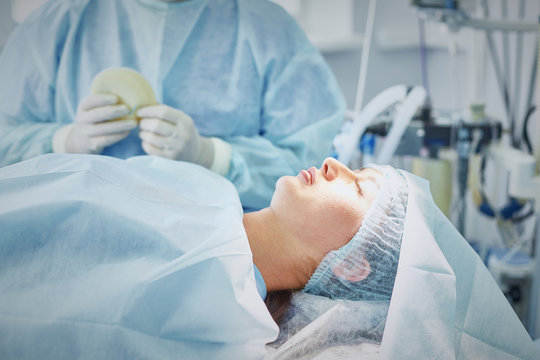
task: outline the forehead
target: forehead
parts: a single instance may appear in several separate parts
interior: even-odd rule
[[[361,168],[363,169],[353,170],[354,173],[357,174],[357,178],[360,180],[367,181],[365,180],[370,181],[376,184],[379,189],[380,187],[380,180],[383,175],[381,172],[375,169],[371,168]]]

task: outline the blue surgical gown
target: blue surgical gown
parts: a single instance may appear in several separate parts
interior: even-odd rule
[[[312,46],[293,18],[276,4],[262,0],[191,0],[172,3],[156,0],[50,0],[14,30],[0,58],[0,165],[6,165],[52,151],[52,136],[58,128],[74,121],[78,102],[89,94],[91,81],[98,72],[109,67],[130,67],[144,75],[153,87],[158,101],[183,111],[192,117],[201,135],[221,138],[232,146],[231,165],[227,177],[238,189],[242,203],[246,209],[258,209],[268,205],[278,176],[295,174],[302,168],[320,163],[332,151],[332,140],[339,130],[344,115],[345,103],[334,77],[320,53]],[[128,138],[105,149],[104,154],[122,158],[143,154],[136,128]]]
[[[0,359],[256,359],[265,356],[265,344],[275,339],[278,331],[257,289],[251,252],[243,224],[243,211],[235,188],[229,181],[197,165],[148,156],[141,156],[125,160],[97,155],[47,154],[0,169]]]

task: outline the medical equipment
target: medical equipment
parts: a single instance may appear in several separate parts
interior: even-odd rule
[[[419,19],[444,23],[453,34],[464,28],[471,28],[484,35],[504,108],[500,129],[508,133],[508,137],[499,136],[502,141],[508,140],[510,146],[501,147],[494,141],[482,145],[483,150],[477,151],[475,147],[479,142],[469,135],[467,129],[458,130],[455,146],[458,156],[458,209],[464,209],[464,200],[468,179],[474,205],[480,213],[494,220],[501,238],[503,249],[480,249],[480,254],[487,262],[493,274],[507,294],[514,293],[509,298],[532,336],[539,337],[540,317],[538,313],[540,284],[539,256],[540,236],[538,214],[538,195],[540,191],[537,181],[533,180],[538,172],[540,160],[540,149],[536,149],[536,173],[533,157],[517,149],[524,149],[532,154],[533,150],[527,126],[534,110],[533,98],[540,56],[535,52],[531,67],[530,76],[522,76],[522,58],[524,54],[523,37],[525,33],[537,32],[537,43],[540,39],[538,23],[525,21],[526,9],[524,0],[514,2],[517,18],[513,20],[509,18],[510,10],[507,0],[500,0],[500,17],[494,20],[491,15],[493,4],[485,0],[475,1],[429,1],[413,0],[412,4],[417,7]],[[510,175],[507,192],[508,196],[507,203],[498,210],[484,192],[485,170],[487,160],[493,161],[498,167],[506,169]],[[528,93],[524,108],[520,108],[523,77],[528,82]],[[533,225],[532,234],[518,234],[516,224]],[[502,55],[498,56],[494,32],[500,33]],[[464,211],[460,211],[457,221],[458,229],[464,229]],[[475,72],[482,72],[486,64],[477,61]],[[510,47],[509,34],[515,34],[515,49]],[[515,54],[514,73],[511,68],[511,54]],[[523,222],[533,216],[537,217],[534,224]],[[514,260],[519,256],[523,264],[517,265]],[[473,52],[473,56],[480,57],[478,52]],[[528,285],[532,275],[532,286]],[[517,289],[524,294],[518,296]],[[515,88],[511,92],[511,83]],[[500,252],[507,255],[498,256]]]
[[[458,29],[464,27],[469,27],[477,29],[486,30],[519,31],[536,31],[537,27],[535,23],[531,23],[518,20],[513,21],[505,18],[500,20],[486,19],[482,19],[474,17],[469,14],[471,8],[475,6],[477,1],[465,0],[458,1],[456,0],[411,0],[411,5],[416,6],[422,14],[433,20],[447,24],[454,29]],[[504,13],[504,18],[508,13]]]
[[[411,172],[426,179],[430,182],[430,188],[434,201],[447,217],[450,217],[453,183],[452,162],[447,159],[424,157],[415,157],[412,159]]]
[[[499,164],[509,171],[508,191],[510,195],[520,199],[532,199],[534,212],[536,219],[536,229],[537,233],[533,241],[535,252],[534,256],[535,260],[535,270],[529,303],[531,307],[528,311],[528,330],[534,338],[540,329],[535,328],[538,315],[540,283],[540,252],[538,249],[540,246],[540,176],[536,172],[536,160],[533,156],[507,146],[495,145],[489,147],[488,155]],[[517,249],[522,244],[518,244]]]
[[[429,167],[434,171],[434,166],[438,166],[437,171],[451,175],[442,182],[433,185],[433,190],[440,189],[440,185],[449,185],[442,192],[435,195],[437,202],[446,214],[450,213],[450,203],[452,185],[451,178],[453,177],[450,165],[446,159],[441,159],[439,155],[445,149],[453,148],[457,150],[458,160],[456,166],[458,174],[457,181],[458,199],[456,205],[458,214],[457,227],[459,231],[463,233],[465,226],[466,213],[465,206],[465,198],[469,173],[469,157],[484,151],[487,145],[500,139],[502,131],[500,122],[491,118],[484,118],[476,121],[456,120],[453,115],[442,112],[432,114],[427,118],[423,118],[423,114],[417,115],[409,122],[401,137],[394,153],[397,156],[408,156],[413,158],[412,166],[418,171],[417,175],[424,175],[434,181],[440,179],[439,175],[424,172]],[[392,131],[392,120],[388,120],[383,116],[365,129],[364,136],[369,134],[384,138]],[[420,101],[416,105],[421,106]],[[386,141],[382,146],[386,146]]]
[[[380,151],[375,154],[373,158],[373,163],[385,165],[389,163],[397,148],[406,130],[409,123],[420,106],[422,106],[426,97],[426,92],[420,85],[412,88],[403,85],[396,85],[385,90],[372,99],[358,114],[352,114],[352,122],[344,124],[342,131],[335,139],[334,144],[338,159],[345,164],[353,168],[358,168],[363,164],[355,164],[351,163],[362,137],[369,127],[376,119],[378,115],[392,108],[397,108],[393,119],[391,127],[387,133],[388,137]]]
[[[538,32],[538,24],[524,21],[525,7],[524,1],[519,1],[518,20],[509,20],[506,0],[501,0],[502,14],[502,19],[493,20],[489,18],[490,13],[487,0],[478,1],[478,9],[482,11],[485,18],[480,18],[469,15],[476,5],[477,1],[426,1],[427,5],[422,1],[413,0],[412,4],[418,7],[418,17],[424,20],[444,23],[452,33],[456,33],[462,28],[471,28],[485,33],[488,48],[495,72],[496,79],[504,106],[506,121],[511,133],[511,140],[514,147],[518,147],[522,140],[518,122],[520,98],[521,73],[522,69],[520,60],[523,55],[523,32]],[[509,56],[512,52],[509,46],[508,36],[509,32],[515,32],[517,37],[516,47],[517,53],[515,64],[514,97],[510,93],[510,61]],[[537,66],[533,60],[530,80],[528,98],[525,104],[525,114],[532,107],[532,97]],[[503,66],[497,54],[493,32],[498,31],[502,33],[503,59]],[[485,63],[479,66],[485,67]],[[433,6],[433,2],[438,4]]]
[[[486,265],[518,316],[523,323],[527,325],[530,321],[529,316],[529,309],[534,308],[530,306],[530,301],[534,299],[531,293],[532,283],[532,279],[534,272],[535,262],[532,257],[525,253],[519,252],[517,248],[508,250],[491,249],[487,259]]]
[[[362,47],[362,56],[361,60],[357,86],[357,90],[355,102],[353,112],[353,114],[358,115],[363,107],[364,95],[366,83],[369,56],[371,49],[371,43],[373,35],[373,30],[376,7],[376,0],[370,0],[369,3],[364,39],[364,43]],[[344,159],[345,163],[350,159]]]
[[[425,101],[426,95],[425,89],[418,86],[411,89],[402,84],[388,88],[379,94],[364,107],[364,96],[371,43],[372,38],[376,6],[376,0],[370,0],[368,10],[362,55],[357,85],[356,97],[353,110],[349,112],[350,121],[343,124],[341,132],[334,140],[334,148],[338,159],[343,163],[352,168],[359,168],[369,160],[379,164],[385,164],[389,163],[409,122],[419,106]],[[369,146],[369,159],[357,160],[358,145],[363,143],[361,139],[365,130],[379,114],[397,104],[399,105],[395,118],[394,126],[382,150],[375,155],[373,146]]]

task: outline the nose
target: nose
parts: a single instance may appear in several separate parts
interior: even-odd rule
[[[329,181],[331,181],[341,176],[351,177],[355,178],[356,176],[353,171],[343,164],[337,160],[329,157],[324,160],[320,170],[323,176]]]

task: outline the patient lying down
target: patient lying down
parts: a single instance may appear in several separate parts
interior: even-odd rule
[[[168,358],[180,355],[184,358],[259,358],[298,353],[286,336],[280,336],[274,347],[289,343],[289,352],[274,353],[265,345],[276,340],[279,331],[273,319],[282,320],[282,335],[300,313],[312,318],[304,325],[338,313],[332,302],[364,304],[361,312],[373,320],[368,327],[374,331],[360,334],[358,343],[382,344],[376,351],[391,356],[404,353],[394,335],[420,316],[419,305],[401,301],[413,293],[427,300],[423,308],[429,314],[434,305],[437,313],[430,318],[430,325],[441,323],[435,343],[452,353],[479,348],[478,343],[456,342],[456,334],[468,329],[461,312],[468,313],[477,303],[465,304],[454,295],[464,296],[461,288],[474,289],[470,280],[461,280],[459,265],[476,261],[460,249],[459,254],[434,237],[435,232],[429,230],[436,222],[415,220],[414,229],[408,229],[406,219],[419,208],[411,190],[425,197],[425,189],[417,190],[416,177],[388,166],[373,166],[354,172],[330,157],[321,166],[279,179],[270,207],[244,215],[235,189],[227,180],[195,165],[151,157],[138,157],[126,160],[90,155],[66,155],[50,154],[0,169],[0,226],[5,230],[0,243],[0,348],[7,358]],[[507,345],[494,338],[480,340],[498,348],[527,355],[528,347]],[[430,353],[423,342],[408,343],[407,351],[417,355]],[[422,317],[414,336],[425,338]],[[441,299],[446,307],[454,300],[453,316],[447,316],[449,309],[438,304]],[[318,318],[312,304],[325,309]],[[404,247],[412,230],[411,246]],[[290,306],[291,291],[303,291],[295,294]],[[338,329],[325,331],[331,337]],[[431,270],[422,261],[432,262]],[[411,271],[420,267],[425,272]]]

